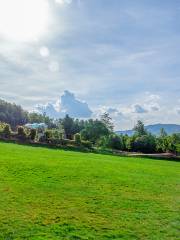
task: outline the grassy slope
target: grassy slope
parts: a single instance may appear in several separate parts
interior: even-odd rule
[[[145,159],[119,157],[86,153],[68,152],[60,150],[53,150],[0,143],[0,239],[32,239],[36,240],[43,239],[126,239],[179,239],[178,230],[178,217],[179,213],[178,204],[179,188],[180,166],[178,162],[164,161]]]

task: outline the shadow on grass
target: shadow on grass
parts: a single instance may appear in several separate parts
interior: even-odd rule
[[[167,157],[163,156],[161,157],[157,156],[153,156],[141,155],[136,155],[132,156],[130,155],[127,157],[136,158],[150,159],[153,160],[159,160],[163,161],[161,160],[170,161],[180,162],[180,157],[176,156],[178,157]]]
[[[20,141],[21,140],[0,139],[0,142],[4,143],[19,144],[17,145],[29,146],[37,148],[41,148],[57,150],[71,151],[75,152],[90,153],[108,155],[113,156],[124,157],[135,158],[139,158],[155,160],[160,160],[180,162],[180,157],[176,156],[178,157],[156,156],[147,156],[146,154],[134,155],[128,155],[131,154],[127,152],[123,152],[119,153],[112,150],[103,149],[105,150],[99,149],[90,149],[79,146],[58,146],[51,144],[43,143]]]

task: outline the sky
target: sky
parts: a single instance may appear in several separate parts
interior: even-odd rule
[[[90,0],[0,0],[0,98],[22,105],[26,109],[31,111],[35,109],[39,111],[45,111],[60,116],[67,113],[75,117],[97,117],[106,111],[110,114],[117,130],[132,128],[138,119],[143,120],[146,125],[158,123],[180,123],[180,19],[180,0],[174,0]]]

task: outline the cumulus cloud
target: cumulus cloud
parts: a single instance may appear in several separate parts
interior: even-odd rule
[[[151,109],[153,111],[159,111],[159,107],[155,106],[152,106]]]
[[[123,126],[128,120],[125,114],[124,115],[119,107],[102,106],[97,107],[99,108],[93,109],[93,118],[97,118],[99,119],[104,112],[105,114],[105,112],[109,114],[109,115],[112,119],[113,125],[114,123],[115,130],[118,130],[122,128],[122,124]]]
[[[111,108],[111,107],[107,109],[107,112],[110,114],[114,114],[118,113],[118,110],[115,108]]]
[[[87,118],[91,116],[92,112],[89,107],[87,103],[85,102],[83,102],[75,98],[74,94],[68,91],[65,91],[63,95],[61,97],[61,110],[62,110],[68,114],[74,117],[78,117]]]
[[[92,114],[92,112],[89,107],[87,103],[77,99],[74,94],[66,90],[60,98],[60,100],[58,100],[54,103],[48,103],[45,105],[37,105],[34,110],[40,113],[46,113],[47,116],[54,118],[58,118],[63,117],[67,114],[75,118],[90,118]]]
[[[151,102],[154,101],[152,102],[156,101],[155,102],[161,99],[161,98],[158,94],[154,94],[147,92],[145,94],[145,101],[147,102]]]
[[[177,109],[177,114],[180,114],[180,108]]]
[[[134,113],[139,114],[150,113],[148,114],[155,112],[160,111],[160,100],[161,100],[160,96],[156,94],[152,94],[148,92],[144,93],[140,96],[136,98],[136,104],[132,104],[128,109],[128,106],[126,112],[129,113]]]
[[[124,114],[122,113],[120,109],[114,108],[110,108],[112,107],[106,109],[108,110],[105,112],[109,113],[112,118],[116,120],[114,121],[122,120],[120,119],[125,118]]]
[[[72,0],[55,0],[56,3],[64,5],[62,4],[71,4],[72,2]]]
[[[60,117],[60,113],[57,111],[56,110],[54,104],[50,103],[48,103],[44,105],[37,105],[35,108],[35,112],[42,113],[40,114],[45,114],[50,117],[52,118],[56,118]]]
[[[53,72],[58,72],[60,69],[59,63],[57,61],[53,61],[49,63],[49,67],[48,65],[50,71]]]
[[[145,108],[148,109],[149,113],[151,111],[159,111],[160,109],[159,103],[161,99],[161,97],[157,94],[152,94],[147,92],[145,96],[144,103]]]
[[[121,117],[125,117],[124,116],[120,109],[118,108],[106,106],[99,106],[98,108],[93,111],[93,114],[94,118],[99,118],[102,114],[106,112],[107,113],[109,114],[111,118],[115,120],[119,120],[120,117],[123,118]]]
[[[146,113],[148,112],[147,109],[146,109],[140,105],[139,104],[135,104],[137,105],[134,105],[133,110],[134,113],[139,113],[137,114]]]

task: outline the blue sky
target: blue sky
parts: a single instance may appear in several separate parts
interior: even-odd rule
[[[30,110],[37,104],[45,105],[50,102],[55,106],[65,90],[74,93],[76,98],[86,102],[93,113],[94,117],[99,115],[104,111],[109,111],[114,120],[117,129],[124,129],[131,128],[138,119],[142,119],[147,124],[158,123],[180,123],[180,57],[180,2],[175,0],[136,0],[61,0],[37,0],[33,2],[37,5],[37,15],[41,14],[42,21],[44,20],[41,10],[43,1],[47,4],[44,8],[44,13],[49,15],[46,19],[46,27],[41,35],[35,40],[20,34],[15,39],[0,26],[0,98],[15,102]],[[32,31],[32,35],[37,33],[42,25],[34,26],[27,21],[28,26],[38,31]],[[19,8],[22,0],[15,0]],[[0,0],[0,7],[4,6],[3,2],[8,0]],[[11,31],[17,28],[12,25]],[[58,107],[61,112],[60,102]]]

